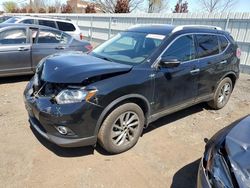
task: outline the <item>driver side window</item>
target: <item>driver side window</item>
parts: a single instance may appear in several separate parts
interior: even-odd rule
[[[25,44],[26,42],[26,29],[24,28],[16,28],[12,29],[9,29],[1,32],[0,35],[0,44],[2,45],[6,45],[21,44]]]
[[[186,36],[182,36],[176,40],[174,42],[166,51],[162,56],[165,57],[170,57],[182,62],[187,61],[193,60],[195,57],[195,48],[193,35],[184,35]]]

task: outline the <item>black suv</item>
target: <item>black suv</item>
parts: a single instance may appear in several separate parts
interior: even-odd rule
[[[104,43],[88,54],[71,53],[57,54],[42,60],[37,67],[36,73],[25,89],[24,96],[31,126],[37,130],[41,135],[57,145],[68,147],[75,147],[89,145],[93,145],[97,142],[110,153],[119,153],[127,150],[135,145],[143,130],[148,124],[166,115],[201,102],[207,102],[213,109],[219,109],[225,106],[229,99],[230,95],[239,76],[240,51],[230,34],[216,27],[208,26],[184,26],[156,25],[143,25],[131,28],[117,35]]]

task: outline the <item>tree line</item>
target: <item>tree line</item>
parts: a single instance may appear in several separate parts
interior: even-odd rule
[[[185,13],[189,12],[189,7],[188,0],[177,0],[175,6],[171,8],[169,5],[170,0],[147,0],[147,4],[142,0],[92,0],[90,1],[83,1],[87,4],[85,8],[85,13],[94,13],[98,12],[107,13],[128,13],[136,11],[152,13],[163,13],[169,10],[174,13]],[[66,4],[62,4],[60,0],[48,1],[50,0],[32,0],[27,4],[21,4],[21,5],[17,2],[12,0],[8,0],[2,3],[5,12],[10,13],[77,13],[72,4],[68,0]],[[199,4],[202,11],[210,13],[219,12],[229,11],[239,0],[196,0]]]

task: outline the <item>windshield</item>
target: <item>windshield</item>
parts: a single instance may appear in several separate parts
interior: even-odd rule
[[[93,51],[91,54],[92,55],[106,60],[113,61],[120,63],[129,64],[137,64],[141,63],[155,51],[162,42],[165,37],[165,35],[152,34],[135,32],[122,32],[117,35],[111,39],[105,42],[99,46],[95,49]]]
[[[11,18],[10,18],[7,20],[2,23],[15,23],[19,20],[21,19],[17,17],[13,17]]]

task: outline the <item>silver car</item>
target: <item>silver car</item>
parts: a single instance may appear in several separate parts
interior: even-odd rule
[[[34,73],[36,66],[42,58],[55,53],[70,51],[76,51],[87,52],[92,50],[92,47],[90,43],[86,41],[78,41],[68,34],[59,30],[48,27],[35,25],[17,24],[0,24],[0,77],[6,76],[30,74]]]

